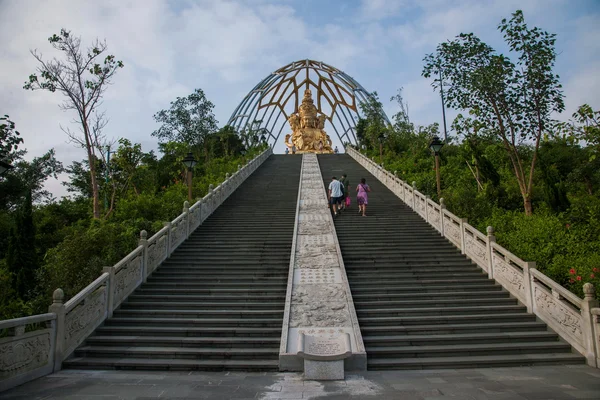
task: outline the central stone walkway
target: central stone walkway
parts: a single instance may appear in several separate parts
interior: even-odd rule
[[[181,400],[204,399],[252,399],[256,400],[287,399],[347,399],[452,400],[531,400],[600,399],[600,370],[582,365],[568,366],[539,366],[535,367],[408,371],[376,371],[346,376],[346,380],[329,382],[303,381],[301,375],[296,373],[269,373],[215,372],[158,372],[66,370],[37,380],[0,394],[1,400],[56,400],[138,400],[161,399]]]

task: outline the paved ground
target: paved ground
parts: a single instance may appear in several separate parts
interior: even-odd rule
[[[303,381],[302,375],[293,373],[216,373],[186,372],[88,371],[67,370],[45,377],[0,394],[0,399],[47,400],[59,399],[76,400],[110,400],[127,399],[135,400],[164,399],[182,400],[201,399],[249,399],[260,400],[283,399],[339,399],[458,400],[526,400],[600,399],[600,370],[584,366],[569,366],[547,367],[439,370],[435,371],[399,371],[369,372],[347,376],[346,381],[328,382]]]

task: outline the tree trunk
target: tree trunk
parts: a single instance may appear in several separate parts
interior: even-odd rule
[[[98,183],[96,177],[96,171],[95,158],[91,152],[92,151],[88,151],[88,158],[90,167],[91,181],[93,201],[93,219],[100,219],[101,217],[100,201],[99,194],[99,190]]]
[[[525,214],[528,216],[532,216],[533,214],[533,210],[532,205],[531,198],[528,194],[524,194],[523,197],[524,202],[524,206]]]

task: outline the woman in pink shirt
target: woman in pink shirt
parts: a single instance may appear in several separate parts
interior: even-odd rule
[[[371,191],[370,187],[366,183],[365,178],[361,178],[360,183],[356,188],[357,194],[357,202],[359,209],[359,213],[362,213],[362,217],[366,216],[366,207],[368,203],[368,195],[367,193]]]

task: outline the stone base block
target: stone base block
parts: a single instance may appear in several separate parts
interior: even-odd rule
[[[304,362],[304,378],[307,380],[344,380],[344,360],[326,361],[317,361],[305,359]]]

